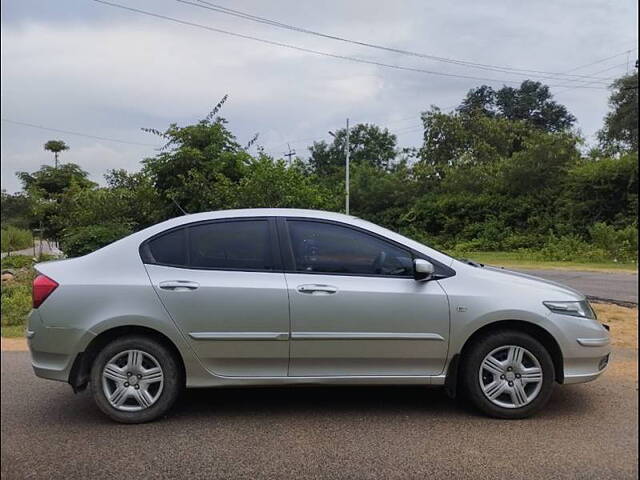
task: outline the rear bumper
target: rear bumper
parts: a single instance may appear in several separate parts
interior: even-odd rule
[[[33,309],[29,316],[27,332],[27,341],[31,355],[33,371],[37,377],[67,382],[76,356],[91,340],[95,336],[90,332],[74,328],[48,327],[43,324],[37,311]]]

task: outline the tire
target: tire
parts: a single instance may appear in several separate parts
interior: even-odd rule
[[[532,415],[544,407],[551,396],[555,379],[554,365],[551,356],[541,343],[528,334],[513,330],[500,330],[488,334],[476,340],[465,353],[462,359],[461,383],[468,399],[482,412],[492,417],[506,419],[521,419]],[[542,379],[538,378],[537,369],[541,372]]]
[[[139,335],[130,335],[111,341],[98,353],[91,367],[90,381],[92,396],[99,409],[114,421],[131,424],[149,422],[167,413],[173,405],[182,390],[183,384],[182,371],[176,358],[171,350],[161,343],[151,338]]]

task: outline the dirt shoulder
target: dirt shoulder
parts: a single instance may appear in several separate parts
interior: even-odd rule
[[[28,349],[26,338],[22,337],[11,338],[3,337],[1,339],[1,351],[27,351]]]
[[[606,304],[594,303],[592,305],[596,311],[599,320],[603,323],[609,325],[612,342],[613,347],[628,348],[638,350],[638,308],[629,308],[612,304]]]

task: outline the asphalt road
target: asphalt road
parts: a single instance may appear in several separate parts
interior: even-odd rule
[[[638,273],[616,273],[564,270],[524,270],[518,269],[518,271],[557,282],[565,284],[583,293],[588,296],[605,300],[613,300],[627,302],[638,303]]]
[[[19,255],[34,256],[42,251],[43,254],[60,256],[62,253],[53,242],[43,241],[36,240],[35,251],[34,255],[34,248],[32,247],[25,249],[15,251],[11,252],[11,255]],[[0,258],[4,258],[7,254],[5,251],[0,254]]]
[[[97,410],[87,393],[74,395],[68,385],[37,379],[31,372],[27,352],[2,352],[1,478],[67,479],[72,478],[253,478],[350,478],[355,479],[392,478],[491,478],[534,479],[553,478],[610,479],[638,478],[638,449],[637,369],[636,350],[619,350],[609,371],[594,383],[556,388],[548,408],[536,417],[520,421],[503,421],[484,418],[460,402],[449,400],[442,390],[416,387],[191,390],[185,394],[169,417],[146,425],[121,425],[110,422]]]

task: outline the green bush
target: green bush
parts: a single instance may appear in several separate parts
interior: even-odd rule
[[[33,244],[33,238],[30,231],[17,228],[13,226],[6,226],[1,231],[1,237],[0,241],[1,245],[1,250],[4,252],[9,252],[23,249],[31,247]]]
[[[35,263],[48,261],[57,258],[51,255],[44,254],[38,258],[25,255],[15,255],[9,256],[2,258],[1,263],[2,270],[7,268],[16,269],[28,268],[32,267]]]
[[[633,261],[637,260],[638,243],[638,231],[636,226],[631,225],[617,230],[613,227],[604,223],[600,222],[593,225],[589,230],[589,232],[593,246],[599,249],[606,251],[611,260],[618,261]]]
[[[21,269],[19,268],[31,267],[35,263],[34,258],[29,256],[23,255],[17,255],[13,256],[9,256],[2,258],[1,263],[2,268]]]
[[[30,279],[24,282],[14,281],[3,284],[1,300],[1,308],[2,326],[19,326],[25,324],[27,315],[31,309],[32,305]]]
[[[546,243],[540,250],[539,254],[542,258],[542,259],[554,261],[575,261],[584,254],[588,250],[588,246],[579,235],[572,234],[564,235],[559,237],[551,233]]]
[[[522,260],[547,261],[598,262],[637,262],[637,227],[630,226],[617,230],[613,227],[602,223],[598,223],[589,228],[590,242],[575,234],[558,235],[551,233],[545,238],[532,235],[510,235],[501,242],[498,248],[486,248],[492,244],[481,237],[468,241],[456,243],[454,247],[449,249],[449,253],[455,256],[466,257],[470,252],[495,251],[506,251],[513,252],[513,257]]]
[[[69,257],[75,257],[85,255],[111,243],[132,233],[131,229],[128,225],[122,224],[104,224],[102,225],[91,225],[83,227],[78,227],[66,230],[60,243],[62,251]]]

